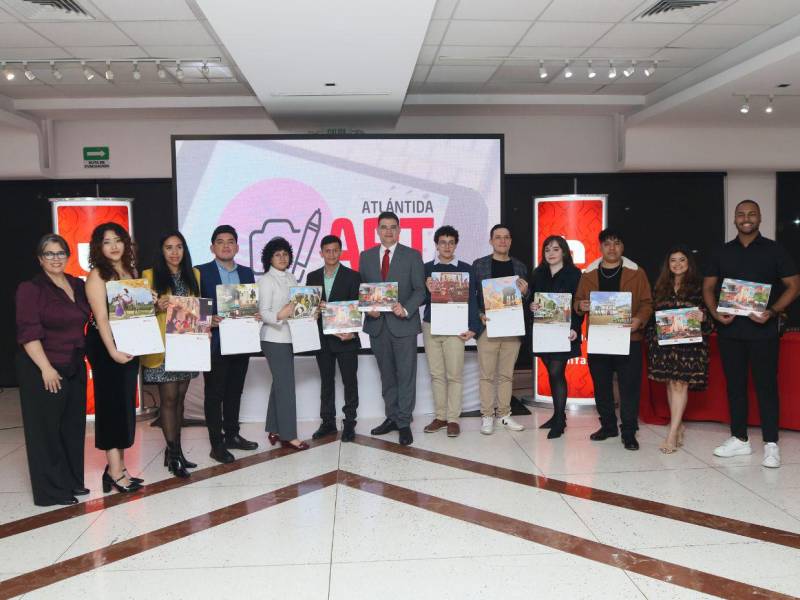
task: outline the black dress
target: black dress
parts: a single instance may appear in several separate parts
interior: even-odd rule
[[[679,344],[660,346],[658,342],[657,333],[654,319],[649,323],[645,333],[647,342],[648,360],[648,379],[659,382],[666,382],[672,380],[688,382],[690,390],[696,391],[705,389],[707,385],[709,359],[708,344],[708,336],[713,328],[712,320],[705,308],[700,289],[685,296],[679,296],[673,292],[668,298],[655,298],[654,303],[654,311],[682,308],[698,307],[705,315],[702,324],[703,342],[689,344]]]
[[[86,352],[91,366],[94,388],[95,410],[95,447],[100,450],[123,449],[131,447],[134,443],[136,422],[135,401],[139,367],[139,359],[135,358],[126,364],[120,364],[113,360],[108,354],[93,317],[87,329],[86,344]]]
[[[567,293],[572,294],[573,301],[582,272],[574,266],[563,266],[555,275],[551,274],[549,267],[534,269],[531,284],[529,288],[532,300],[534,292]],[[534,355],[546,360],[568,360],[581,355],[581,332],[584,316],[576,313],[573,308],[571,315],[571,327],[578,335],[571,343],[570,351],[564,352],[534,353]]]

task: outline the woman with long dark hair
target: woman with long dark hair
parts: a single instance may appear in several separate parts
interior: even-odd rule
[[[107,463],[102,480],[104,492],[109,492],[113,488],[124,493],[136,491],[143,480],[129,476],[124,461],[124,450],[134,444],[136,422],[135,401],[139,362],[137,358],[116,348],[109,322],[106,282],[136,277],[135,259],[130,234],[117,223],[109,222],[97,226],[93,232],[90,241],[89,263],[92,270],[87,277],[86,291],[92,314],[86,337],[86,350],[92,369],[95,399],[95,448],[106,451]]]
[[[181,444],[181,427],[183,416],[184,399],[191,379],[198,375],[192,372],[165,371],[164,353],[146,355],[141,358],[144,382],[158,385],[160,402],[159,419],[166,443],[164,464],[175,476],[184,478],[189,476],[188,468],[195,468],[196,464],[187,460],[183,454]],[[169,304],[170,296],[200,296],[199,285],[199,272],[192,268],[192,262],[188,246],[184,237],[180,231],[174,230],[162,236],[153,260],[153,267],[142,272],[142,276],[149,282],[151,289],[157,293],[156,310],[160,329],[163,339],[166,329],[166,312]]]
[[[683,308],[697,308],[696,318],[700,320],[703,334],[703,342],[689,344],[659,345],[655,323],[651,321],[646,331],[648,350],[648,377],[652,380],[665,383],[671,418],[668,434],[660,447],[661,453],[672,454],[682,445],[684,428],[682,420],[687,403],[689,390],[701,390],[706,387],[709,360],[707,336],[713,328],[712,320],[708,318],[702,296],[702,279],[691,251],[677,245],[668,252],[653,291],[654,310],[659,311]]]
[[[568,293],[574,296],[577,289],[581,274],[580,270],[575,266],[567,242],[563,237],[554,235],[545,239],[542,246],[541,261],[533,273],[530,289],[533,295],[537,292]],[[569,359],[580,356],[581,330],[583,318],[571,309],[571,320],[569,336],[571,350],[563,352],[535,353],[547,370],[553,402],[554,416],[540,427],[549,429],[548,439],[558,438],[562,435],[566,426],[566,405],[568,393],[566,377],[566,367]],[[529,307],[535,312],[539,307],[534,301]]]

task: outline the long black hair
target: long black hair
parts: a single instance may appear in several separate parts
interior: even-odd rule
[[[543,241],[541,252],[541,260],[539,264],[536,268],[537,271],[542,271],[547,270],[549,273],[549,265],[546,261],[545,256],[545,250],[551,243],[556,242],[561,249],[563,256],[563,268],[575,266],[570,249],[564,237],[556,235],[550,235]]]
[[[179,267],[181,279],[192,295],[196,296],[200,296],[199,287],[193,271],[191,257],[187,243],[182,233],[176,229],[163,235],[159,240],[158,247],[153,260],[153,266],[154,286],[155,290],[159,295],[170,294],[174,294],[172,274],[167,264],[164,254],[163,248],[165,241],[171,237],[177,237],[183,246],[183,257]]]

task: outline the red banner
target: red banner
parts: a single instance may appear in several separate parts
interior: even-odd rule
[[[534,266],[542,260],[541,245],[549,235],[558,235],[564,237],[569,245],[575,265],[582,270],[590,263],[600,257],[598,237],[606,222],[606,196],[600,195],[566,195],[535,198],[534,253]],[[582,355],[569,361],[566,371],[568,386],[569,400],[580,402],[594,402],[593,387],[586,359],[586,323],[584,323]],[[537,360],[535,364],[535,400],[551,400],[551,393],[548,377],[542,363]]]

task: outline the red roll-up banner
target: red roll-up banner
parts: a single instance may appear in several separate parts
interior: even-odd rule
[[[95,227],[103,223],[112,222],[122,225],[133,237],[132,218],[132,199],[93,197],[82,197],[80,198],[54,198],[50,199],[52,209],[53,231],[65,238],[71,251],[65,270],[68,274],[85,279],[90,269],[88,262],[90,237]],[[87,415],[94,415],[94,392],[91,367],[86,359],[87,377]],[[137,408],[140,407],[140,395],[137,387]]]
[[[606,211],[607,195],[561,195],[535,198],[534,221],[534,265],[538,265],[541,260],[541,244],[549,235],[558,235],[565,238],[570,248],[574,264],[582,270],[593,261],[600,257],[598,237],[600,232],[606,225]],[[586,358],[586,323],[584,323],[582,351],[581,356],[570,360],[567,366],[566,373],[568,386],[568,402],[578,404],[592,404],[594,400],[593,387]],[[552,401],[548,377],[544,367],[538,359],[534,363],[534,399],[538,401]]]

